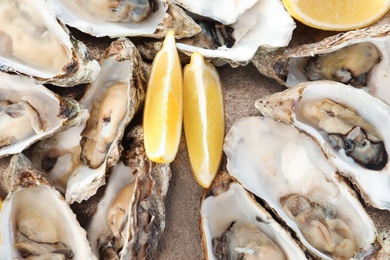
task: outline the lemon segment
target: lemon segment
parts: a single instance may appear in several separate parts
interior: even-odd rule
[[[343,31],[365,27],[381,18],[390,8],[390,0],[329,0],[325,1],[321,0],[282,0],[283,3],[287,11],[297,20],[309,26],[320,29],[326,30]]]
[[[175,44],[174,31],[169,31],[165,37],[162,49],[158,52],[152,64],[150,76],[148,83],[145,101],[143,118],[144,140],[146,154],[149,160],[159,163],[169,163],[173,161],[177,153],[180,140],[182,125],[182,73],[181,66],[177,50]]]
[[[222,155],[223,141],[224,137],[225,125],[222,85],[217,71],[213,65],[205,62],[203,56],[196,52],[191,55],[191,62],[184,68],[183,75],[183,112],[184,130],[188,153],[193,174],[195,179],[202,187],[206,188],[210,186],[218,171]]]

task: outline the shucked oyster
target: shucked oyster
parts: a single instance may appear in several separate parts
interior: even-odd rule
[[[66,98],[62,98],[49,90],[42,85],[37,84],[33,80],[16,75],[0,72],[0,157],[20,152],[34,143],[55,134],[55,133],[83,123],[88,118],[88,111],[82,108],[76,101]]]
[[[280,2],[272,0],[254,1],[212,1],[212,3],[205,1],[186,1],[178,0],[179,4],[192,10],[199,9],[204,10],[207,17],[198,16],[194,15],[194,20],[198,23],[201,28],[201,32],[189,38],[181,39],[177,41],[177,46],[179,50],[189,56],[194,52],[198,52],[218,66],[229,63],[233,66],[245,65],[248,63],[259,47],[269,51],[281,47],[287,46],[291,38],[295,25],[294,21],[285,10]],[[149,59],[153,58],[162,45],[160,42],[146,42],[139,45],[140,52]],[[235,20],[234,22],[223,24],[215,20]],[[210,5],[219,5],[218,12],[214,9],[210,9]],[[224,8],[229,8],[234,6],[234,11],[226,12]]]
[[[244,187],[265,201],[270,208],[279,217],[291,228],[305,247],[314,255],[323,259],[349,259],[359,253],[366,251],[374,254],[372,244],[376,242],[376,229],[372,221],[357,198],[356,193],[344,182],[337,176],[335,167],[329,164],[318,145],[307,135],[299,132],[296,128],[259,117],[249,117],[237,121],[226,136],[224,148],[228,160],[227,169]]]
[[[106,36],[112,37],[131,36],[143,36],[155,38],[163,38],[169,29],[175,30],[175,38],[190,37],[198,33],[200,30],[199,26],[180,8],[173,4],[168,0],[120,0],[116,1],[104,0],[96,0],[92,1],[84,0],[48,0],[49,3],[53,5],[58,18],[66,24],[79,30],[97,37]]]
[[[225,173],[220,173],[213,183],[212,187],[205,192],[202,200],[201,209],[201,218],[200,227],[202,234],[203,252],[205,259],[276,259],[306,259],[305,255],[300,247],[287,231],[283,229],[259,203],[239,184],[231,177]]]
[[[293,47],[285,50],[281,50],[265,54],[260,52],[251,60],[260,72],[275,79],[281,84],[291,87],[302,82],[320,80],[330,80],[352,85],[356,87],[366,89],[369,93],[390,103],[390,91],[388,91],[388,86],[390,82],[388,75],[389,69],[390,24],[384,24],[371,27],[364,29],[352,31],[330,37],[316,43]]]
[[[152,163],[147,159],[144,148],[142,127],[133,128],[129,135],[130,147],[124,156],[124,162],[126,166],[122,163],[116,165],[109,178],[105,193],[98,205],[97,210],[88,227],[88,239],[96,256],[100,259],[151,259],[155,254],[158,242],[165,227],[165,197],[167,193],[171,173],[169,165]]]
[[[291,38],[295,25],[294,21],[284,8],[280,1],[268,0],[262,0],[255,3],[248,1],[233,1],[236,6],[236,11],[240,13],[240,7],[246,8],[251,4],[253,5],[240,15],[237,20],[230,24],[215,25],[217,34],[209,34],[209,30],[202,30],[201,35],[193,38],[183,40],[177,43],[178,49],[188,54],[195,52],[199,52],[204,56],[211,59],[215,59],[214,62],[220,62],[219,59],[225,62],[228,62],[233,65],[247,64],[255,53],[259,47],[269,50],[276,48],[287,46]],[[206,47],[203,45],[199,46],[198,42],[220,42],[219,46]],[[208,3],[200,1],[191,1],[191,5],[205,5],[209,8]],[[220,3],[220,9],[222,11],[230,4],[225,4],[225,1],[212,1]],[[206,18],[216,19],[214,13]],[[227,19],[231,13],[227,12],[225,14]],[[207,39],[199,41],[199,37],[203,37]],[[233,32],[223,33],[230,30]],[[230,47],[228,43],[233,43]],[[218,39],[214,36],[218,35]]]
[[[390,126],[390,107],[384,102],[368,94],[364,91],[353,87],[330,81],[320,81],[299,84],[295,87],[256,101],[256,107],[267,117],[273,118],[295,126],[314,137],[325,152],[332,163],[339,169],[341,174],[349,178],[353,184],[357,187],[366,203],[381,209],[390,209],[390,174],[388,165],[390,141],[388,137],[388,130]]]
[[[33,77],[43,82],[47,82],[62,86],[72,86],[78,84],[90,82],[95,79],[100,69],[98,63],[90,58],[88,51],[85,45],[71,37],[68,30],[57,22],[54,12],[45,0],[38,0],[34,1],[24,0],[5,0],[0,3],[0,15],[1,19],[0,26],[0,69],[2,70],[15,72]]]
[[[142,60],[135,46],[127,38],[120,38],[112,43],[105,52],[101,61],[101,72],[96,80],[89,85],[85,95],[79,102],[90,111],[90,117],[86,123],[78,127],[62,133],[37,145],[34,150],[33,157],[34,165],[54,177],[56,184],[66,191],[66,198],[69,203],[86,199],[93,195],[100,186],[104,185],[106,170],[117,163],[119,159],[121,148],[120,142],[126,127],[140,106],[145,94],[146,79],[142,64]]]
[[[10,166],[7,177],[12,179],[13,187],[3,203],[2,210],[0,214],[0,231],[1,235],[0,254],[0,259],[96,259],[92,252],[86,237],[86,232],[80,226],[76,219],[75,215],[58,191],[54,189],[49,181],[43,177],[41,173],[32,168],[28,159],[21,154],[12,157]]]

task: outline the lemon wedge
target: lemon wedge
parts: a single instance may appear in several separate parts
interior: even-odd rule
[[[338,31],[343,31],[365,27],[381,18],[390,8],[390,0],[309,0],[282,0],[283,3],[287,11],[297,20],[309,26],[320,29]]]
[[[212,64],[205,62],[201,54],[195,52],[192,54],[190,64],[186,65],[183,71],[183,112],[184,130],[188,153],[193,174],[195,179],[202,187],[207,188],[210,186],[218,171],[222,155],[225,126],[224,108],[222,86],[219,75],[216,69]]]
[[[174,31],[169,31],[166,36],[162,48],[155,57],[152,64],[150,76],[148,83],[144,107],[143,122],[144,138],[144,142],[146,154],[149,160],[159,163],[169,163],[173,161],[177,153],[182,129],[182,70],[177,50],[175,44]]]

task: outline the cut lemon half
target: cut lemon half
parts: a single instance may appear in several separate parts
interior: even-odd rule
[[[282,0],[283,3],[288,12],[297,20],[309,26],[320,29],[326,30],[343,31],[360,28],[364,27],[376,21],[384,15],[390,9],[390,0],[311,0]]]
[[[144,107],[143,121],[144,137],[144,142],[146,154],[149,160],[159,163],[169,163],[173,161],[177,153],[180,140],[182,125],[182,70],[177,50],[175,44],[174,31],[169,31],[165,37],[162,49],[158,52],[153,61],[150,76],[148,83]]]
[[[224,109],[222,86],[219,75],[216,69],[212,64],[205,62],[201,54],[194,52],[191,57],[191,63],[184,67],[183,76],[183,110],[184,132],[192,171],[196,181],[203,187],[207,188],[210,186],[218,171],[222,155],[225,126]]]

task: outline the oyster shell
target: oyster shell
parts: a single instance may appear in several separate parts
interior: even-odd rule
[[[200,228],[202,233],[203,250],[203,254],[206,259],[243,259],[240,257],[252,257],[258,259],[306,259],[304,252],[297,243],[285,229],[279,225],[263,207],[239,184],[230,176],[226,173],[220,173],[209,189],[205,191],[202,199]]]
[[[34,165],[55,178],[57,185],[66,189],[66,198],[68,203],[79,202],[92,196],[105,181],[106,170],[117,163],[122,149],[120,144],[125,128],[141,105],[145,95],[146,81],[145,73],[142,66],[142,60],[135,46],[127,38],[120,38],[112,43],[105,53],[101,62],[101,72],[98,77],[88,88],[85,95],[79,102],[90,111],[91,116],[86,123],[77,128],[71,129],[39,144],[34,148],[33,159]]]
[[[28,159],[21,154],[12,157],[9,170],[9,178],[13,178],[13,188],[7,196],[3,203],[2,210],[0,214],[0,231],[1,235],[0,254],[0,259],[30,259],[34,258],[55,259],[96,259],[93,254],[87,240],[85,230],[81,228],[74,214],[60,193],[52,187],[50,182],[39,172],[33,169]]]
[[[188,11],[192,13],[211,18],[221,23],[226,25],[234,23],[242,14],[253,6],[253,5],[260,0],[232,0],[228,1],[224,0],[216,0],[212,1],[202,0],[195,1],[187,0],[173,0],[173,4],[174,3],[182,7]]]
[[[390,209],[390,174],[388,164],[388,149],[390,142],[387,137],[390,121],[390,107],[384,102],[368,94],[364,91],[343,84],[330,81],[319,81],[299,84],[295,87],[256,101],[255,107],[267,117],[273,118],[295,126],[313,137],[323,149],[332,163],[354,184],[367,204],[382,209]]]
[[[383,24],[359,30],[351,31],[326,38],[319,42],[294,47],[269,53],[263,53],[260,51],[253,57],[252,61],[261,73],[275,79],[280,83],[288,87],[292,87],[302,82],[318,80],[331,80],[365,89],[372,95],[382,99],[389,103],[390,101],[390,94],[387,87],[390,81],[388,75],[390,69],[389,64],[390,28],[390,24]]]
[[[202,47],[198,47],[190,38],[177,43],[177,48],[181,51],[189,55],[195,51],[201,53],[205,58],[215,59],[213,62],[217,64],[227,62],[234,66],[241,65],[246,65],[251,59],[259,47],[268,50],[287,46],[292,36],[292,33],[295,27],[295,23],[291,17],[286,11],[280,1],[270,0],[258,1],[250,8],[237,18],[238,19],[233,23],[227,25],[233,29],[232,36],[234,40],[234,44],[229,48],[224,41],[217,49],[207,49]],[[219,19],[212,16],[207,17],[213,19]],[[202,33],[208,33],[206,29]],[[211,37],[210,41],[215,40]],[[243,0],[238,3],[242,4]],[[226,4],[221,4],[222,7]]]
[[[2,19],[0,23],[0,42],[2,47],[0,51],[0,69],[4,71],[10,71],[26,75],[31,76],[44,83],[50,83],[61,86],[72,86],[83,83],[88,83],[96,78],[100,68],[98,63],[90,58],[88,50],[82,42],[76,40],[69,35],[69,31],[57,21],[54,12],[45,0],[28,1],[24,0],[5,0],[0,5],[0,16]]]
[[[31,79],[16,75],[0,72],[0,157],[18,153],[27,148],[34,143],[38,141],[53,135],[57,132],[79,125],[85,121],[89,115],[87,110],[83,109],[75,100],[60,97],[46,88],[42,85],[36,83]]]
[[[146,156],[143,143],[143,135],[142,126],[137,126],[129,133],[130,149],[124,154],[124,162],[126,166],[122,163],[117,164],[114,169],[109,178],[105,193],[98,205],[97,210],[88,227],[88,237],[95,255],[100,258],[117,257],[114,259],[151,259],[156,252],[158,241],[165,227],[165,199],[168,189],[171,173],[169,165],[163,164],[157,164],[149,161]]]
[[[227,169],[244,187],[265,201],[271,210],[287,224],[294,232],[303,245],[314,255],[323,259],[349,259],[360,251],[373,252],[372,244],[376,243],[377,233],[375,226],[359,201],[355,192],[337,176],[335,167],[329,164],[321,150],[313,140],[305,134],[299,132],[296,128],[260,117],[251,117],[241,119],[235,122],[225,139],[224,150],[227,156]]]
[[[180,8],[173,4],[168,0],[161,0],[151,1],[147,0],[137,1],[127,0],[117,1],[113,4],[108,0],[95,1],[75,0],[48,0],[49,3],[53,5],[58,18],[66,24],[79,30],[97,37],[107,36],[111,37],[132,36],[142,36],[154,38],[163,38],[169,29],[175,30],[175,38],[191,37],[201,31],[199,26]],[[144,20],[136,22],[131,20],[126,21],[127,13],[128,9],[122,7],[127,4],[134,7],[136,11],[146,12],[148,8],[143,8],[149,4],[152,9]],[[113,8],[109,5],[119,5]],[[109,13],[107,16],[101,13]]]

